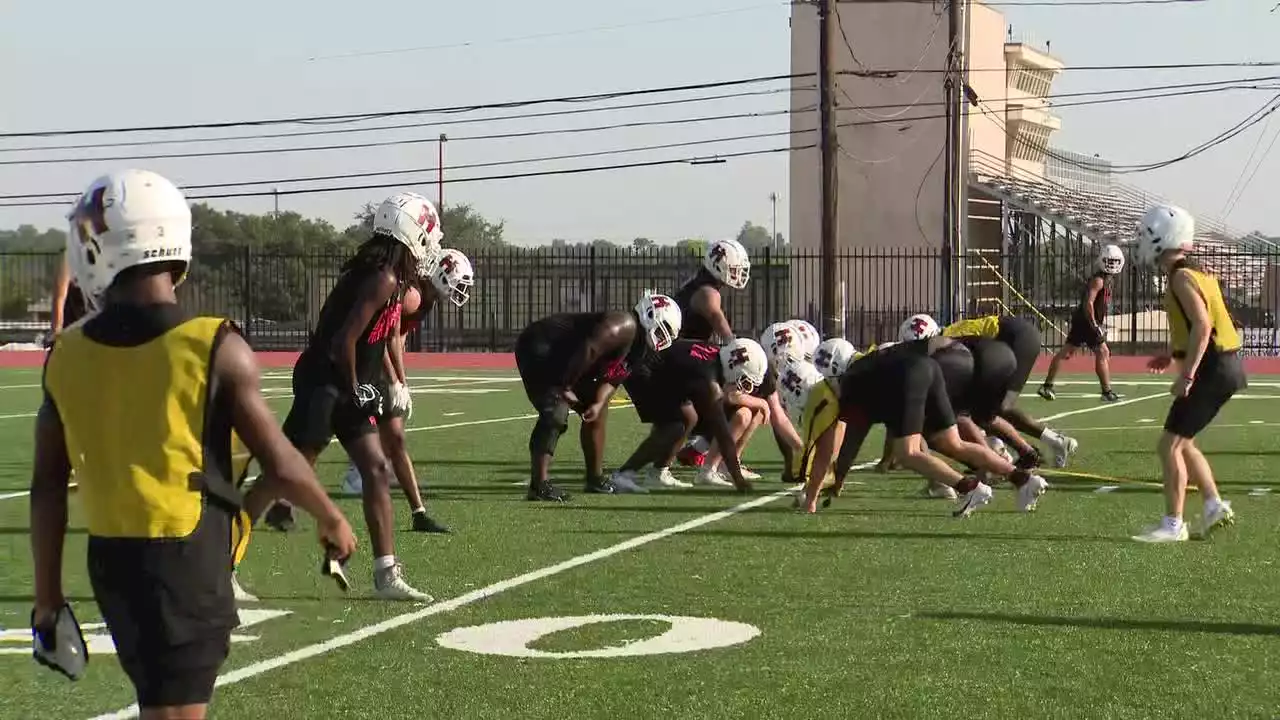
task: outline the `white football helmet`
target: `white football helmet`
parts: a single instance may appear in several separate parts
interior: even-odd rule
[[[903,342],[935,337],[941,333],[941,329],[936,321],[930,315],[921,313],[912,316],[903,322],[900,327],[898,340]]]
[[[443,249],[434,258],[427,277],[441,297],[447,297],[457,308],[465,305],[469,298],[469,293],[473,283],[473,267],[468,258],[461,252],[455,249]]]
[[[387,235],[406,246],[417,262],[421,274],[426,275],[430,270],[429,259],[440,251],[443,235],[439,213],[430,200],[420,194],[409,192],[401,192],[383,201],[375,213],[373,225],[375,234]]]
[[[1123,253],[1117,245],[1111,244],[1107,244],[1102,247],[1098,259],[1098,264],[1100,269],[1105,273],[1111,275],[1119,274],[1123,270],[1125,263],[1125,258]]]
[[[818,347],[822,341],[820,334],[814,326],[805,320],[799,319],[793,319],[788,323],[797,329],[800,335],[802,354],[804,359],[811,362]]]
[[[751,393],[764,382],[768,366],[767,356],[761,345],[750,339],[736,338],[720,348],[720,359],[725,385],[735,388],[745,393]]]
[[[181,262],[184,267],[179,283],[184,278],[191,259],[192,216],[186,198],[172,182],[151,171],[129,169],[104,175],[93,181],[66,215],[70,225],[65,255],[76,282],[94,308],[100,306],[102,296],[118,274],[128,268],[152,263]]]
[[[1154,265],[1164,252],[1172,250],[1192,250],[1195,231],[1195,220],[1185,209],[1170,205],[1161,205],[1149,209],[1140,220],[1134,252],[1136,261],[1145,265]]]
[[[827,378],[839,377],[846,371],[855,358],[857,352],[855,347],[848,341],[842,338],[830,338],[820,344],[814,355],[814,366]]]
[[[781,365],[787,356],[794,356],[803,359],[803,344],[799,329],[789,322],[779,322],[769,326],[762,335],[760,339],[760,344],[764,349],[769,359],[776,365]]]
[[[719,240],[709,246],[702,264],[717,280],[734,289],[743,289],[748,284],[751,264],[749,256],[745,248],[735,240]]]
[[[824,374],[811,363],[791,356],[778,370],[778,393],[780,402],[797,429],[800,429],[803,413],[812,389],[824,381]]]
[[[678,336],[682,326],[682,312],[674,300],[668,296],[660,294],[654,294],[652,290],[646,289],[643,296],[634,309],[639,321],[640,326],[644,332],[650,348],[659,352],[668,349]]]

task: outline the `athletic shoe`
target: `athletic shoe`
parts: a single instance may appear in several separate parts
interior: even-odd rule
[[[1047,489],[1049,485],[1045,479],[1039,475],[1031,474],[1023,485],[1018,489],[1017,508],[1019,512],[1028,513],[1035,511],[1040,497]]]
[[[1116,402],[1122,397],[1110,389],[1102,391],[1101,396],[1102,400],[1106,402]]]
[[[1235,524],[1235,514],[1229,503],[1225,501],[1220,501],[1210,509],[1207,508],[1202,523],[1201,527],[1197,533],[1197,539],[1208,539],[1213,530]]]
[[[625,494],[629,493],[638,494],[646,494],[650,491],[637,482],[637,474],[633,471],[618,471],[612,473],[608,481],[613,488],[615,493],[620,494]]]
[[[921,492],[922,496],[932,499],[939,499],[956,500],[958,496],[954,489],[945,485],[935,485],[928,482]]]
[[[644,485],[651,488],[687,488],[692,487],[692,484],[681,480],[672,473],[668,467],[661,468],[651,467],[646,471],[643,481]]]
[[[1073,438],[1063,435],[1059,433],[1060,441],[1052,444],[1054,453],[1054,466],[1057,468],[1065,468],[1069,462],[1070,458],[1078,449],[1078,441]]]
[[[420,511],[412,513],[412,532],[447,534],[451,532],[447,527],[440,524],[430,517],[425,509]]]
[[[974,489],[959,498],[957,509],[953,511],[953,516],[959,518],[965,518],[991,501],[993,496],[993,489],[984,483],[979,482]]]
[[[1175,528],[1170,527],[1167,521],[1148,529],[1141,534],[1132,536],[1133,541],[1152,544],[1159,543],[1183,542],[1189,540],[1189,533],[1185,522],[1181,523]]]
[[[257,597],[247,592],[239,583],[237,574],[233,572],[232,579],[231,579],[234,598],[237,603],[254,603],[259,601]]]
[[[724,473],[717,468],[705,468],[698,473],[695,479],[694,485],[714,487],[727,487],[732,488],[736,487],[728,475]]]
[[[352,463],[348,468],[342,480],[341,490],[344,494],[357,496],[362,495],[362,477],[358,469]]]
[[[435,599],[429,594],[415,589],[404,580],[401,565],[398,563],[389,568],[375,571],[374,580],[375,596],[381,599],[401,601],[414,601],[430,603]]]
[[[748,481],[761,479],[761,475],[751,470],[744,466],[740,466],[740,471],[743,478]]]
[[[535,483],[530,486],[527,495],[527,500],[532,501],[567,502],[571,499],[570,494],[560,489],[548,481],[544,483]]]
[[[1056,400],[1056,394],[1052,385],[1044,384],[1038,389],[1037,394],[1045,400],[1051,401]]]

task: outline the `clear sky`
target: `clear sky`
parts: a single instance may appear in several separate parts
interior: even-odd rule
[[[425,3],[229,0],[199,4],[145,0],[104,4],[67,0],[56,3],[5,3],[0,14],[0,131],[199,122],[460,105],[789,73],[789,7],[760,0],[649,0]],[[509,241],[530,243],[601,238],[624,242],[642,235],[659,241],[732,235],[745,219],[769,226],[771,192],[787,195],[786,154],[774,154],[697,167],[675,166],[561,177],[446,184],[446,201],[469,201],[488,216],[507,220]],[[1059,8],[1001,7],[1017,30],[1051,42],[1053,53],[1072,65],[1280,59],[1280,12],[1271,15],[1272,0],[1209,0],[1191,5]],[[784,115],[507,140],[462,140],[473,135],[785,109],[787,95],[777,94],[667,107],[553,118],[459,124],[288,141],[291,146],[429,137],[448,132],[447,166],[671,143],[787,130]],[[1231,126],[1274,94],[1255,91],[1061,110],[1064,126],[1053,144],[1127,163],[1169,158]],[[383,148],[233,157],[0,166],[0,194],[78,190],[102,171],[128,165],[152,168],[184,184],[435,166],[437,150],[432,142]],[[1260,135],[1256,129],[1199,158],[1130,180],[1203,213],[1218,214]],[[1275,74],[1279,69],[1063,73],[1055,93]],[[781,137],[600,158],[456,171],[460,177],[760,149],[788,143]],[[1230,217],[1232,226],[1280,233],[1280,222],[1270,214],[1280,177],[1279,147],[1267,159]],[[280,208],[323,217],[342,227],[363,202],[384,198],[388,189],[281,197]],[[281,146],[282,140],[0,155],[0,161],[38,157],[70,157]],[[0,227],[60,225],[61,208],[0,208]],[[272,197],[214,201],[220,207],[256,212],[271,210]],[[316,129],[288,126],[226,131],[235,134]],[[138,139],[110,136],[49,140],[53,143]],[[433,174],[427,173],[415,188],[435,198]],[[1280,126],[1277,119],[1256,151],[1261,155]],[[778,203],[779,230],[786,232],[786,200]],[[550,33],[560,36],[514,41],[505,39]],[[20,140],[0,142],[0,148],[36,144]],[[700,14],[706,16],[667,22],[650,21]],[[416,52],[379,52],[434,45]]]

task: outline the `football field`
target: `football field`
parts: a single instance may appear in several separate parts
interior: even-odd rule
[[[561,442],[554,475],[575,497],[566,506],[526,503],[530,410],[513,375],[436,370],[412,377],[416,409],[408,436],[431,514],[456,532],[447,536],[413,534],[397,489],[398,548],[409,582],[437,597],[431,606],[369,600],[373,572],[358,498],[341,499],[363,545],[348,570],[354,586],[347,596],[317,573],[319,552],[309,519],[291,534],[256,531],[240,579],[261,601],[241,606],[241,622],[212,707],[213,718],[969,718],[1270,718],[1280,712],[1280,579],[1275,462],[1280,453],[1280,376],[1257,376],[1200,439],[1239,521],[1208,541],[1149,547],[1128,539],[1163,514],[1154,447],[1169,402],[1167,377],[1124,376],[1115,383],[1124,400],[1103,405],[1092,377],[1060,380],[1055,403],[1027,395],[1021,403],[1081,442],[1068,469],[1044,472],[1052,486],[1033,515],[1017,514],[1011,487],[998,486],[995,502],[965,521],[951,518],[951,503],[921,497],[922,480],[902,473],[857,472],[842,498],[814,517],[793,512],[773,439],[763,430],[745,458],[763,476],[752,495],[699,488],[620,496],[582,496],[576,419]],[[39,402],[39,370],[0,370],[0,719],[131,717],[132,693],[98,619],[84,567],[85,536],[74,494],[66,553],[65,589],[91,641],[88,675],[74,684],[32,662],[28,624],[32,598],[28,505],[33,413]],[[632,409],[612,408],[607,465],[620,463],[643,435]],[[320,459],[320,476],[336,495],[347,460],[336,444]],[[288,372],[273,372],[264,385],[281,415],[288,409]],[[862,460],[878,459],[882,438],[875,433],[865,445]],[[1192,492],[1187,516],[1199,515],[1200,499]]]

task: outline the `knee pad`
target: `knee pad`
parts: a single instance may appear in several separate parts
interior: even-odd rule
[[[564,403],[559,403],[552,407],[540,411],[529,440],[529,450],[532,455],[548,455],[553,456],[560,437],[567,429],[568,425],[569,407]]]

